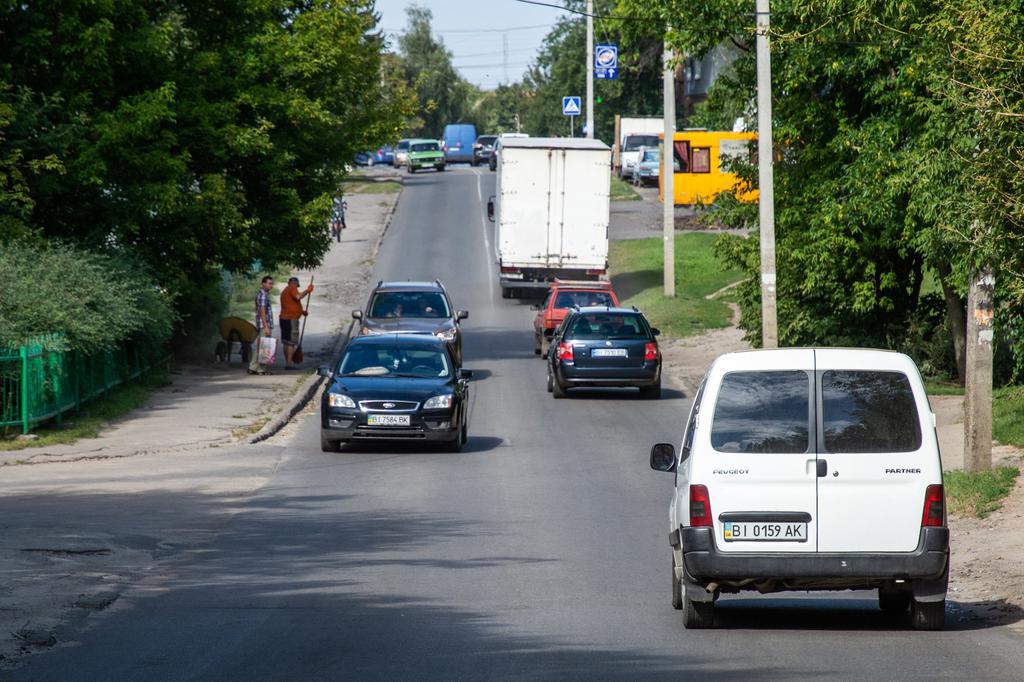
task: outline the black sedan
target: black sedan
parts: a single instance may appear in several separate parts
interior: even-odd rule
[[[443,444],[448,451],[459,451],[468,438],[468,380],[473,372],[457,368],[447,343],[431,335],[389,334],[390,335],[354,337],[347,346],[344,355],[335,367],[320,367],[320,374],[329,378],[321,400],[321,445],[324,452],[339,452],[342,444],[357,440],[423,441]]]
[[[661,354],[655,338],[661,332],[650,326],[643,314],[635,309],[607,307],[588,307],[572,309],[553,336],[548,353],[548,390],[557,398],[564,398],[570,388],[587,386],[604,387],[636,386],[644,398],[658,399],[661,392]]]

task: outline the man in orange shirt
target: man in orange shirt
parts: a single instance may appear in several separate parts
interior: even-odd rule
[[[280,312],[279,316],[281,339],[284,346],[285,370],[300,369],[293,362],[294,351],[299,341],[299,319],[307,314],[302,305],[302,299],[310,294],[314,288],[312,282],[301,294],[299,288],[299,279],[291,276],[280,297]]]

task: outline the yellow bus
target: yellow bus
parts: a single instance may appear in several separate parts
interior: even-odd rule
[[[676,205],[710,204],[719,192],[731,189],[736,185],[738,178],[735,173],[725,171],[721,168],[723,157],[740,157],[746,159],[756,159],[756,145],[749,144],[757,139],[756,133],[700,130],[685,130],[674,134],[674,192]],[[756,202],[758,198],[758,190],[752,189],[737,195],[741,201]],[[659,199],[664,201],[663,185],[659,175]],[[658,136],[663,148],[664,133]]]

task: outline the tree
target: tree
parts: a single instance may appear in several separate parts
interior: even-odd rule
[[[157,0],[115,0],[104,3],[75,0],[62,3],[7,4],[0,12],[0,75],[8,85],[0,94],[1,160],[21,174],[7,173],[9,191],[0,194],[0,239],[27,232],[73,240],[87,247],[120,249],[142,258],[187,314],[200,288],[215,280],[218,269],[246,270],[257,260],[268,268],[283,262],[305,267],[317,264],[329,246],[323,228],[346,162],[358,151],[395,137],[412,104],[401,84],[389,78],[381,66],[382,39],[377,32],[372,0],[329,1],[243,0],[168,3]]]
[[[406,30],[399,38],[399,53],[405,78],[417,95],[420,105],[418,120],[407,121],[407,132],[414,136],[440,138],[446,124],[464,121],[467,117],[474,88],[459,74],[452,64],[452,55],[442,43],[434,39],[431,26],[432,14],[430,10],[413,4],[406,9],[408,23]]]

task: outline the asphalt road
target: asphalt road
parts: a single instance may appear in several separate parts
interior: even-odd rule
[[[687,631],[669,603],[668,499],[672,477],[650,471],[646,461],[651,442],[678,439],[689,396],[669,386],[662,401],[640,401],[631,391],[602,391],[556,402],[545,391],[544,364],[532,354],[529,304],[500,299],[491,253],[493,231],[482,205],[493,190],[494,174],[464,167],[410,177],[375,269],[385,279],[443,278],[458,308],[470,309],[465,338],[466,366],[476,370],[469,444],[462,454],[369,447],[332,455],[319,452],[317,418],[307,415],[267,486],[237,505],[212,540],[182,552],[79,637],[78,644],[35,656],[14,676],[20,679],[261,679],[702,678],[1020,679],[1024,674],[1020,635],[949,616],[947,632],[921,633],[882,618],[872,594],[723,597],[715,630]]]

